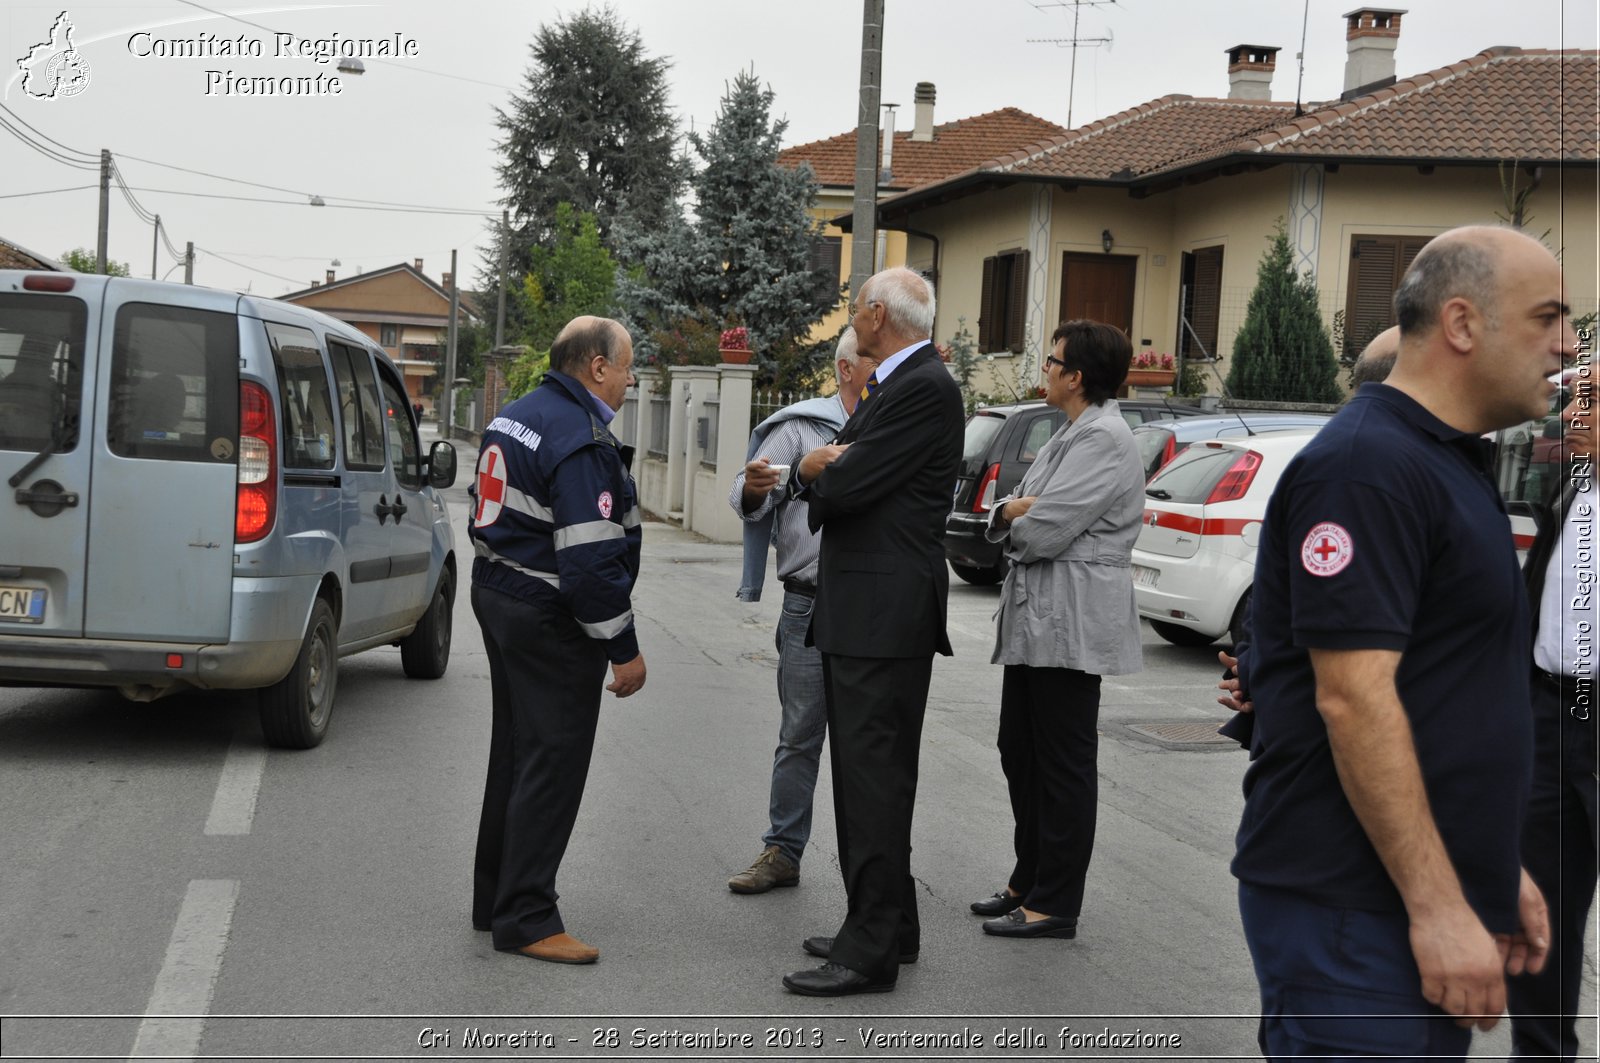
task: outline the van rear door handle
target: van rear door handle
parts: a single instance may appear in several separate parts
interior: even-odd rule
[[[406,513],[408,508],[404,503],[402,498],[398,493],[390,508],[391,516],[395,523],[398,523],[401,517]]]
[[[79,495],[75,492],[66,491],[61,484],[53,480],[46,479],[37,481],[28,488],[16,488],[13,499],[17,504],[29,507],[35,515],[46,518],[55,516],[65,508],[76,507],[79,503]]]
[[[374,510],[379,519],[380,526],[384,523],[384,519],[393,515],[394,509],[388,503],[385,495],[380,494],[379,502],[375,505]]]

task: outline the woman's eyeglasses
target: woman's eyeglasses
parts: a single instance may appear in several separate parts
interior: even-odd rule
[[[1047,355],[1044,360],[1044,364],[1047,370],[1052,365],[1058,367],[1064,372],[1067,368],[1066,364],[1063,360],[1052,355]]]

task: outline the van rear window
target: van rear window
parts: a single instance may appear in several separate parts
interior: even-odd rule
[[[106,438],[113,453],[124,457],[214,463],[234,461],[238,434],[239,350],[237,318],[233,314],[156,304],[129,303],[118,309],[112,353],[110,411]]]
[[[0,295],[0,449],[40,451],[54,440],[57,452],[71,452],[78,444],[87,311],[84,301],[76,297],[11,293]]]

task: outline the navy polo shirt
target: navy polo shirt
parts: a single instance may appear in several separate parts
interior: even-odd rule
[[[1397,680],[1434,818],[1470,905],[1493,933],[1518,930],[1519,838],[1531,770],[1532,744],[1528,676],[1530,656],[1529,614],[1505,509],[1493,482],[1489,444],[1446,425],[1405,394],[1385,385],[1367,384],[1292,461],[1269,501],[1261,535],[1252,603],[1251,684],[1256,723],[1233,873],[1244,882],[1296,892],[1321,904],[1377,911],[1402,910],[1402,901],[1344,795],[1317,704],[1308,648],[1401,651]]]

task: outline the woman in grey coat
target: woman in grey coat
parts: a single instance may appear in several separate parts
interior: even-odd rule
[[[1113,396],[1126,377],[1132,354],[1128,338],[1112,325],[1072,320],[1056,330],[1044,370],[1047,403],[1065,412],[1069,421],[1044,445],[1014,496],[993,508],[987,534],[991,541],[1003,542],[1010,567],[1002,590],[994,662],[1004,665],[998,744],[1015,820],[1015,865],[1005,890],[970,906],[979,915],[995,916],[982,925],[986,933],[1008,937],[1075,937],[1095,832],[1097,795],[1097,723],[1101,675],[1129,674],[1142,668],[1139,628],[1129,562],[1144,510],[1144,476],[1131,431]]]

